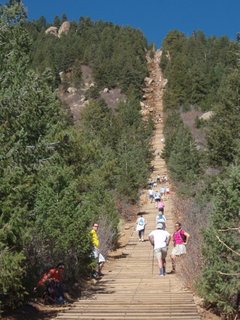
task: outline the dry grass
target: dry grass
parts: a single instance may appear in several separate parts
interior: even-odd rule
[[[182,222],[182,226],[184,230],[190,234],[190,238],[189,242],[187,246],[187,255],[179,260],[178,266],[179,274],[183,280],[185,285],[193,290],[196,289],[196,284],[200,276],[201,272],[202,264],[202,260],[201,247],[203,242],[203,238],[202,231],[206,228],[208,219],[208,212],[210,208],[210,204],[204,208],[201,208],[196,206],[191,199],[180,199],[176,197],[174,200],[175,214],[178,220]]]

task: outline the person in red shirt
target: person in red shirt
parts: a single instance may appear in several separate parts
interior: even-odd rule
[[[46,273],[44,273],[38,282],[36,288],[35,286],[34,291],[36,291],[38,287],[43,286],[47,287],[46,288],[46,293],[50,301],[54,303],[64,303],[64,295],[63,286],[62,282],[64,273],[64,263],[60,263],[54,268],[49,269]]]

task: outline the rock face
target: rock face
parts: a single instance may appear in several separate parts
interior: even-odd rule
[[[205,113],[200,116],[199,119],[202,120],[208,121],[214,114],[214,112],[213,111],[209,111]]]
[[[69,87],[67,90],[67,92],[71,94],[75,94],[77,91],[77,89],[73,87]]]
[[[45,32],[45,34],[49,34],[53,35],[57,37],[58,35],[58,31],[57,27],[52,26],[48,28]]]
[[[59,37],[63,34],[67,34],[69,32],[70,28],[70,22],[68,21],[64,21],[66,22],[63,22],[58,31],[58,37]]]

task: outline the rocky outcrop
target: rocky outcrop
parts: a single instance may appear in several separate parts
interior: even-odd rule
[[[208,121],[214,114],[214,112],[213,111],[209,111],[203,114],[198,118],[201,120]]]
[[[58,31],[58,37],[59,37],[63,34],[67,34],[69,32],[70,28],[70,22],[68,21],[64,21],[66,22],[63,22]]]
[[[162,103],[162,98],[165,87],[167,83],[167,79],[164,78],[159,66],[161,60],[162,52],[161,50],[157,50],[153,52],[151,51],[147,52],[146,58],[148,66],[149,71],[149,76],[144,78],[145,86],[143,90],[144,93],[142,97],[143,101],[140,102],[141,112],[143,119],[147,120],[149,115],[151,115],[155,123],[161,123],[163,120],[162,115],[156,112],[156,103]]]
[[[153,79],[148,77],[145,77],[144,82],[145,80],[146,85],[151,85],[151,84],[153,81]]]
[[[66,91],[70,94],[75,94],[77,91],[77,89],[73,87],[68,87]]]
[[[69,32],[70,28],[70,22],[68,21],[64,21],[66,22],[63,22],[58,31],[58,28],[54,26],[50,26],[49,28],[45,30],[45,34],[50,34],[60,38],[61,35],[63,34],[67,34]]]
[[[49,27],[49,28],[45,30],[45,34],[49,34],[53,35],[57,37],[58,35],[58,28],[54,26],[53,26]]]

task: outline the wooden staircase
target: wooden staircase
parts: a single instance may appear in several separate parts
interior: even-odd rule
[[[71,308],[65,312],[58,315],[57,319],[67,320],[74,319],[79,319],[83,320],[92,319],[131,320],[129,319],[142,320],[158,319],[165,320],[200,320],[201,318],[197,311],[193,298],[193,294],[184,288],[178,277],[174,274],[168,274],[164,277],[160,276],[156,261],[153,263],[153,256],[152,247],[147,239],[147,235],[155,228],[155,220],[157,212],[154,203],[148,202],[146,194],[146,200],[140,209],[148,223],[146,227],[144,242],[139,242],[137,233],[133,231],[132,235],[127,245],[122,249],[122,253],[107,263],[104,269],[105,276],[95,285],[94,290],[89,297],[85,297],[73,304]],[[153,59],[148,61],[150,77],[154,79],[152,84],[153,88],[150,94],[148,103],[155,107],[157,112],[162,112],[162,95],[163,91],[161,71],[159,67],[159,56]],[[163,147],[161,140],[163,137],[163,127],[162,123],[157,123],[155,134],[153,138],[153,146],[156,156],[153,162],[154,168],[153,177],[155,178],[158,173],[162,174],[166,172],[166,166],[164,161],[157,154]],[[172,234],[174,225],[174,219],[171,208],[172,208],[171,193],[165,197],[165,214],[167,218],[167,230]],[[170,253],[172,248],[170,247],[167,260],[167,272],[171,270]],[[143,192],[147,193],[147,189]]]

